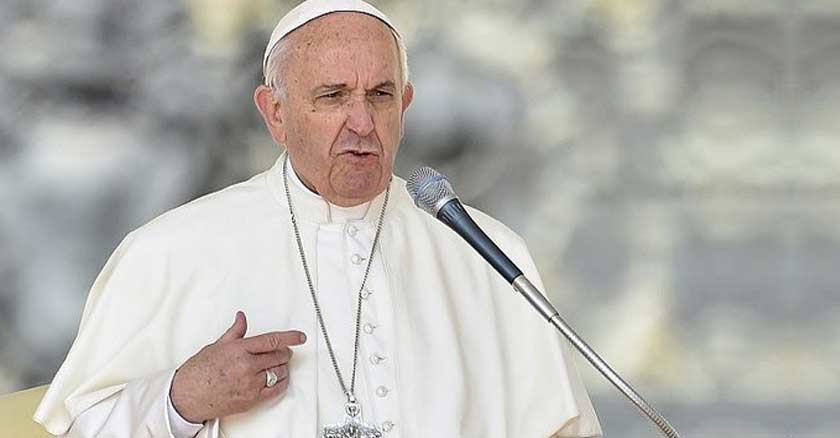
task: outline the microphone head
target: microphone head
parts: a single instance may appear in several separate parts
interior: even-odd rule
[[[450,183],[446,177],[432,168],[424,166],[417,169],[411,174],[407,181],[407,190],[417,206],[433,216],[436,216],[441,207],[451,200],[458,199]]]

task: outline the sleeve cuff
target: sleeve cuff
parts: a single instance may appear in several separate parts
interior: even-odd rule
[[[171,386],[174,379],[174,371],[166,390],[167,410],[166,414],[168,426],[170,429],[170,433],[176,438],[192,438],[196,436],[204,426],[203,424],[192,423],[185,419],[178,413],[173,404],[170,396]]]

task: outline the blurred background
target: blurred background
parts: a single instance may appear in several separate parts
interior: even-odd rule
[[[572,325],[687,437],[835,438],[840,435],[840,226],[840,1],[717,0],[707,1],[631,0],[373,0],[405,34],[416,97],[409,114],[397,172],[403,176],[422,163],[447,173],[465,200],[505,222],[528,241],[553,300]],[[73,341],[89,286],[123,235],[170,208],[266,169],[280,153],[266,133],[252,103],[252,90],[259,81],[262,51],[275,21],[298,1],[264,0],[0,0],[0,301],[0,394],[50,381]],[[608,438],[653,437],[657,432],[580,357],[578,361]]]

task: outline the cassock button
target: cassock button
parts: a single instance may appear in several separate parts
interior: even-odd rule
[[[387,387],[383,386],[379,386],[376,390],[376,395],[382,398],[386,397],[390,391]]]
[[[370,356],[370,361],[373,365],[377,365],[387,359],[387,357],[386,357],[374,352]]]
[[[392,421],[384,421],[382,425],[382,430],[387,433],[394,429],[395,425]]]
[[[346,231],[349,236],[351,236],[351,237],[356,235],[358,231],[358,228],[351,224],[352,225],[348,225]]]
[[[366,258],[358,254],[353,254],[351,257],[351,262],[356,265],[358,265],[362,263],[362,262],[366,260]]]
[[[368,334],[372,334],[377,326],[370,323],[366,323],[363,327],[363,331]]]

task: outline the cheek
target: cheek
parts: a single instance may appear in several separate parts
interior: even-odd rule
[[[396,149],[400,140],[401,132],[401,116],[399,112],[390,111],[376,116],[376,126],[384,148],[389,151],[392,151]]]
[[[308,155],[323,157],[329,156],[333,144],[340,130],[343,123],[343,119],[340,115],[320,112],[307,111],[297,129],[297,136],[299,143],[305,148]]]

